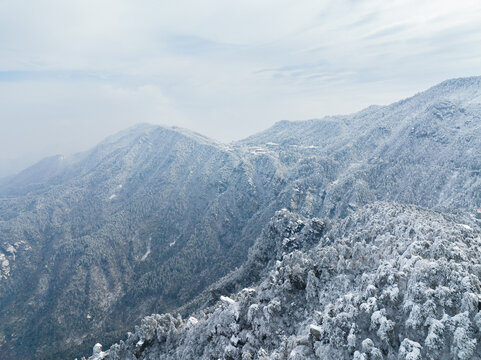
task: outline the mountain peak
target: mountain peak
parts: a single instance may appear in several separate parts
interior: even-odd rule
[[[460,100],[463,102],[470,102],[472,99],[477,98],[481,95],[481,76],[474,76],[472,77],[463,77],[446,80],[432,87],[418,95],[424,94],[430,97],[437,98],[445,97],[454,100]],[[480,98],[478,102],[481,102]]]
[[[216,146],[222,145],[223,144],[198,133],[181,127],[146,123],[140,123],[121,131],[120,131],[113,135],[108,137],[98,145],[105,145],[119,143],[119,144],[128,143],[142,136],[166,134],[164,135],[171,135],[176,134],[193,140],[199,143]]]
[[[481,76],[473,76],[469,77],[466,77],[454,78],[446,80],[442,82],[436,86],[434,87],[441,87],[458,88],[473,87],[471,86],[480,87],[481,85]]]

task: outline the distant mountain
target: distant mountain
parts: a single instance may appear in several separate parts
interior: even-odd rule
[[[229,297],[221,296],[214,306],[200,311],[185,319],[168,314],[147,316],[126,340],[89,359],[121,360],[142,359],[324,359],[328,360],[351,359],[477,359],[481,357],[481,318],[479,290],[481,283],[481,227],[470,219],[448,216],[412,206],[374,202],[335,224],[325,234],[312,230],[312,222],[289,212],[280,212],[256,244],[275,243],[279,251],[270,254],[277,262],[265,268],[269,270],[263,278]],[[275,234],[286,235],[283,240]]]
[[[141,125],[110,137],[90,151],[73,156],[48,158],[0,184],[0,359],[62,359],[88,353],[95,340],[107,345],[119,339],[145,315],[155,312],[168,312],[179,308],[186,313],[216,301],[218,295],[238,291],[240,279],[231,274],[220,284],[215,282],[238,266],[259,280],[248,261],[248,250],[277,210],[284,208],[306,217],[342,219],[366,204],[379,200],[414,204],[446,212],[474,212],[481,203],[481,77],[448,81],[406,100],[388,106],[372,107],[353,115],[297,122],[280,122],[267,131],[227,146],[183,129]]]
[[[38,151],[33,154],[24,154],[19,156],[13,157],[8,157],[8,154],[1,153],[0,157],[0,182],[5,181],[7,178],[12,176],[26,168],[34,164],[43,158],[48,154],[53,153],[44,148],[44,151]]]
[[[335,171],[334,180],[327,184],[310,183],[307,177],[299,177],[304,192],[309,192],[318,209],[313,214],[327,216],[346,216],[349,209],[349,203],[355,205],[364,204],[376,199],[411,203],[429,207],[461,208],[472,209],[481,203],[481,76],[446,81],[422,93],[388,106],[372,106],[354,115],[329,117],[325,119],[295,122],[281,122],[265,132],[253,136],[240,143],[255,147],[268,142],[278,144],[284,151],[303,148],[332,161],[330,172]],[[309,179],[319,175],[309,173]]]

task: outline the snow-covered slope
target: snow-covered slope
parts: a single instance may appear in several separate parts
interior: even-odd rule
[[[184,131],[153,126],[143,126],[108,139],[89,152],[65,159],[58,158],[24,171],[4,188],[4,197],[0,199],[0,252],[3,264],[0,273],[0,359],[65,358],[68,351],[76,351],[83,341],[90,345],[89,336],[96,334],[107,340],[118,338],[130,324],[151,311],[166,311],[189,300],[206,286],[242,263],[254,238],[250,240],[247,220],[252,218],[264,196],[272,197],[266,184],[253,184],[251,172],[239,155],[220,145]],[[105,320],[116,317],[116,324],[107,326]]]
[[[284,208],[307,218],[339,219],[374,201],[410,203],[447,212],[460,211],[475,212],[481,205],[481,77],[447,81],[413,97],[388,106],[372,106],[356,114],[299,122],[281,122],[269,130],[233,144],[221,144],[184,129],[141,125],[110,137],[88,152],[68,157],[59,156],[47,159],[0,184],[0,359],[43,359],[75,357],[86,353],[95,340],[107,345],[117,340],[146,314],[178,310],[186,313],[215,302],[219,296],[238,291],[244,282],[262,278],[270,259],[258,252],[260,262],[248,260],[248,250],[277,210]],[[239,266],[245,272],[223,276]]]
[[[286,157],[301,153],[303,176],[298,176],[294,183],[298,190],[299,204],[293,209],[307,214],[310,207],[317,216],[346,216],[352,206],[360,206],[375,200],[394,201],[416,204],[427,207],[461,208],[472,209],[481,205],[481,76],[446,81],[422,93],[388,106],[373,106],[353,115],[329,117],[324,119],[294,122],[285,121],[262,133],[253,136],[241,142],[246,147],[264,149]]]
[[[481,228],[472,219],[447,216],[414,206],[380,203],[374,203],[337,222],[324,236],[312,231],[311,222],[288,212],[279,213],[268,228],[272,229],[282,216],[286,239],[277,239],[280,258],[263,280],[228,297],[221,295],[216,304],[185,319],[168,314],[147,316],[127,339],[93,358],[122,360],[147,359],[394,359],[476,359],[481,357],[481,297]],[[308,248],[300,249],[286,247],[290,242],[299,244],[304,241]],[[263,236],[276,233],[268,230]],[[260,237],[259,242],[270,242]]]

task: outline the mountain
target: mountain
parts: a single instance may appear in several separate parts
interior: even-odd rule
[[[313,213],[328,216],[346,216],[349,209],[346,204],[365,204],[375,199],[417,204],[428,207],[461,208],[472,209],[481,203],[480,181],[481,159],[481,76],[446,81],[422,93],[388,106],[370,107],[354,115],[330,117],[325,119],[300,122],[281,122],[265,132],[248,138],[241,143],[254,146],[270,141],[288,149],[305,148],[332,160],[333,164],[329,171],[335,172],[334,181],[321,185],[309,183],[307,178],[298,179],[303,183],[303,192],[314,186],[313,201],[319,209]]]
[[[149,316],[123,341],[89,359],[122,360],[145,359],[357,359],[472,359],[481,357],[481,300],[479,293],[481,282],[481,220],[474,224],[472,219],[445,215],[410,205],[374,203],[355,212],[323,233],[312,230],[312,221],[286,211],[278,213],[257,243],[274,243],[279,251],[271,252],[272,259],[278,259],[263,279],[228,297],[222,296],[214,306],[195,313],[187,319],[166,314]],[[287,236],[282,240],[277,234]]]
[[[178,130],[155,127],[142,127],[107,140],[88,153],[65,159],[59,157],[45,161],[19,174],[16,181],[3,187],[5,196],[0,202],[2,251],[5,258],[0,295],[1,334],[5,337],[1,358],[58,358],[66,357],[66,344],[76,349],[90,332],[105,332],[105,336],[119,336],[118,330],[151,310],[164,311],[185,302],[211,282],[241,263],[246,254],[252,229],[247,225],[263,219],[252,219],[265,195],[274,191],[265,184],[255,184],[251,178],[249,166],[234,151],[198,136]],[[105,328],[106,320],[113,318],[114,313],[119,324]],[[60,349],[62,353],[51,353]]]
[[[68,157],[57,156],[47,159],[0,183],[0,359],[62,359],[86,354],[96,340],[108,345],[119,339],[148,313],[180,311],[185,314],[213,304],[222,295],[241,290],[242,283],[263,279],[270,260],[258,253],[257,261],[249,261],[248,250],[277,210],[284,208],[305,218],[320,217],[327,228],[330,222],[345,218],[367,204],[380,201],[414,204],[444,212],[473,213],[481,203],[481,77],[447,81],[413,97],[388,106],[374,106],[352,115],[297,122],[280,122],[264,132],[235,143],[222,144],[183,129],[141,125],[112,136],[88,152]],[[244,274],[230,272],[236,268],[243,269]]]

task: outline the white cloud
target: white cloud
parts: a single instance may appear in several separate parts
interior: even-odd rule
[[[139,122],[163,123],[169,125],[181,125],[185,122],[182,115],[170,99],[164,96],[158,87],[151,85],[144,85],[136,87],[124,87],[88,82],[47,82],[26,81],[17,83],[0,83],[0,96],[2,104],[2,119],[15,119],[15,121],[2,120],[0,124],[1,146],[8,151],[3,152],[3,157],[11,151],[21,154],[23,150],[30,153],[36,149],[27,145],[34,144],[38,151],[44,153],[44,149],[51,151],[76,152],[94,145],[105,137]]]
[[[481,2],[469,0],[450,1],[416,0],[311,1],[265,0],[232,1],[208,0],[204,1],[104,0],[63,1],[59,0],[0,0],[0,153],[15,155],[33,150],[52,140],[48,135],[56,130],[59,140],[58,151],[70,152],[69,143],[84,149],[106,134],[139,122],[167,123],[188,127],[218,139],[231,140],[265,128],[277,120],[320,117],[327,114],[352,112],[372,103],[386,103],[412,94],[447,78],[478,74],[481,55]],[[27,141],[22,133],[29,126],[46,135]],[[81,127],[90,127],[83,140],[76,140],[74,129]]]

